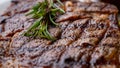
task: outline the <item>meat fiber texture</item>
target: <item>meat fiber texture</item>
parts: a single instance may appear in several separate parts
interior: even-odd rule
[[[66,13],[62,15],[59,15],[56,21],[59,25],[60,26],[56,27],[49,26],[49,31],[51,35],[57,38],[58,39],[54,42],[53,42],[49,40],[41,38],[38,38],[26,37],[22,35],[26,29],[30,27],[29,26],[33,24],[34,20],[25,16],[25,13],[35,4],[41,0],[13,0],[11,5],[7,11],[2,15],[0,17],[0,68],[120,68],[120,29],[118,23],[117,17],[118,9],[113,5],[99,2],[97,3],[84,3],[75,1],[77,2],[72,2],[72,5],[66,6],[65,11],[66,9]],[[69,1],[65,1],[64,4],[70,3]]]

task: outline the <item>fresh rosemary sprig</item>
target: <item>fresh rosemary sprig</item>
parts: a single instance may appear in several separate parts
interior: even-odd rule
[[[43,38],[44,38],[54,41],[55,39],[56,38],[52,37],[48,31],[48,25],[52,25],[56,26],[59,24],[55,23],[55,18],[58,13],[64,13],[66,12],[62,9],[56,4],[55,4],[53,0],[46,0],[43,2],[39,3],[34,6],[30,12],[26,14],[28,16],[29,15],[33,16],[31,17],[37,19],[33,24],[24,34],[24,36],[38,37]],[[64,5],[60,2],[62,1],[56,0],[59,5],[63,6]]]

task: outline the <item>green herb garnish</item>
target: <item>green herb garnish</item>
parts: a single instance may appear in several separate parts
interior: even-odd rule
[[[53,40],[54,42],[55,38],[53,37],[52,37],[48,31],[48,25],[52,25],[56,26],[59,24],[55,23],[56,14],[57,15],[59,13],[65,13],[65,11],[58,6],[58,4],[62,6],[63,4],[60,2],[62,1],[56,0],[57,2],[57,4],[55,4],[53,0],[44,0],[46,1],[36,4],[28,14],[25,14],[28,16],[29,15],[33,16],[31,17],[36,19],[36,20],[33,24],[24,34],[24,36],[28,36],[35,37],[45,38],[51,40]]]

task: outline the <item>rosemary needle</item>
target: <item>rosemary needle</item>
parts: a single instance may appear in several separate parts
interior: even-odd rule
[[[54,41],[55,39],[56,38],[52,37],[48,31],[48,24],[51,25],[57,26],[59,24],[55,23],[55,18],[58,12],[59,13],[64,13],[66,12],[62,9],[56,4],[55,4],[53,0],[46,0],[43,2],[39,3],[34,6],[33,7],[30,11],[30,12],[27,13],[26,16],[31,15],[33,19],[34,17],[36,20],[33,24],[33,25],[29,27],[29,29],[24,33],[24,37],[25,36],[37,37],[44,38]],[[62,2],[60,0],[56,0],[59,5],[63,6]]]

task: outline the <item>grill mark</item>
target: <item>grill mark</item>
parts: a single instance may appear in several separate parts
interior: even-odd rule
[[[60,52],[60,56],[59,54],[58,59],[55,60],[56,62],[52,62],[54,65],[54,63],[58,63],[62,55],[62,53],[63,55],[66,50],[66,48],[61,46],[60,47],[56,47],[48,50],[45,50],[44,53],[42,53],[40,57],[46,53],[50,51],[54,50],[58,51],[56,50],[61,50],[63,52]],[[57,60],[58,61],[56,61],[56,60]]]
[[[95,53],[93,52],[95,51],[91,51],[91,54]],[[94,47],[93,45],[93,50],[94,50],[96,46]],[[107,30],[106,28],[106,31],[103,33],[105,34]],[[87,27],[90,22],[89,22],[86,27]],[[98,43],[96,45],[100,43],[98,41]],[[88,66],[90,67],[90,63]],[[85,27],[84,31],[86,29]],[[72,44],[75,42],[71,43]],[[90,58],[91,60],[91,55]],[[79,37],[78,39],[80,39]],[[84,33],[84,32],[83,31],[83,33]],[[104,36],[103,35],[103,37],[104,37]],[[101,39],[102,39],[102,38],[101,37]],[[100,41],[100,40],[99,39],[99,41]]]
[[[85,8],[85,12],[92,4],[91,2],[88,7]]]
[[[107,29],[105,33],[101,39],[101,40],[98,45],[101,45],[102,41],[107,38],[109,38],[107,36],[109,32],[109,31],[118,29],[119,31],[119,27],[116,27],[112,26],[116,24],[113,24],[115,20],[114,21],[110,20],[109,24],[108,22],[109,26],[108,25]],[[116,46],[111,46],[114,47]],[[110,37],[112,37],[111,35]],[[118,37],[117,39],[119,39]]]
[[[63,30],[64,32],[68,25],[69,25],[73,22],[71,21],[69,21],[65,28],[62,30],[60,31],[62,31],[60,35],[61,38],[61,36],[63,32]],[[60,28],[62,28],[61,26]],[[65,22],[66,22],[66,21],[65,20]],[[63,21],[63,23],[64,23],[64,22]],[[59,39],[60,39],[60,38],[59,37]]]
[[[57,64],[60,60],[62,56],[65,52],[67,50],[66,47],[63,51],[63,53],[62,51],[57,62]]]
[[[104,33],[104,35],[101,38],[98,44],[98,46],[103,46],[103,45],[101,45],[102,41],[107,38],[106,36],[107,36],[109,30],[112,30],[110,29],[112,27],[112,29],[114,29],[114,27],[111,25],[111,21],[109,22],[109,25]],[[117,52],[116,52],[117,55],[115,58],[116,58],[116,60],[119,60],[119,56],[118,55],[119,55],[119,52],[118,52],[119,51],[119,48],[120,46],[119,47],[112,46],[112,47],[115,47],[117,49]],[[112,63],[112,64],[116,64],[117,68],[119,67],[119,61],[115,62]],[[91,64],[91,66],[94,66],[94,64]],[[109,46],[110,47],[110,46]],[[117,63],[117,64],[116,64]]]
[[[81,27],[83,27],[84,26],[84,28],[82,28],[82,31],[81,32],[83,32],[84,30],[87,27],[89,19],[86,22],[85,24],[82,25]],[[74,40],[72,39],[73,41],[68,44],[68,46],[75,42],[75,40],[79,39],[80,36],[83,34],[81,33],[81,35],[75,39]],[[52,48],[51,49],[54,49],[54,46],[53,46],[55,44],[55,42],[50,45]],[[64,30],[61,31],[65,31],[65,29],[67,29],[67,27],[66,27]],[[71,23],[68,24],[69,26]],[[59,41],[61,38],[58,39]],[[71,39],[68,37],[68,39]],[[61,32],[62,34],[63,32]],[[78,26],[77,29],[78,29]],[[65,39],[65,38],[62,38]],[[79,19],[78,19],[79,20]],[[81,29],[81,28],[80,28]],[[66,38],[67,39],[67,38]],[[69,48],[69,47],[68,48]]]
[[[68,48],[62,52],[64,53],[61,53],[60,58],[59,56],[59,60],[61,60],[63,58],[61,58],[64,54],[66,51],[67,50],[70,48],[70,45],[74,43],[75,41],[76,40],[73,41],[69,44],[68,43],[69,46],[65,48]],[[90,20],[86,21],[85,27],[83,30],[82,28],[82,32],[81,35],[83,33],[84,29],[86,28],[89,22],[88,21]],[[80,37],[82,35],[78,36]],[[80,38],[75,39],[77,40],[78,39]],[[58,63],[59,62],[61,61],[58,61]]]
[[[102,10],[106,7],[107,7],[106,3],[105,6],[100,9]]]
[[[96,45],[98,45],[94,47],[93,46],[93,50],[94,50],[95,50],[95,48],[99,45],[105,36],[109,28],[109,22],[108,25],[107,30],[106,28],[102,36],[99,40]],[[89,67],[94,67],[95,65],[96,64],[90,63]],[[93,51],[92,52],[91,56],[94,52],[95,51]]]
[[[88,21],[87,19],[86,23],[81,26],[82,28],[84,25],[84,29],[81,30],[83,31],[81,31],[82,33],[85,28],[88,22]],[[66,27],[63,31],[62,29],[61,35],[63,32],[64,31],[68,28]],[[69,45],[73,43],[76,39],[74,40],[67,45]],[[72,21],[68,23],[67,26],[71,24],[71,22],[74,22]],[[53,42],[50,46],[54,44]],[[60,40],[62,38],[57,39]],[[55,46],[51,47],[54,48],[54,47]],[[79,20],[79,19],[78,18],[78,20]],[[78,28],[78,27],[77,26],[77,28]]]
[[[92,5],[94,4],[90,3],[89,2],[89,6],[85,8],[86,9],[81,12],[95,13],[105,13],[110,14],[117,13],[119,11],[111,11],[113,12],[109,11],[113,9],[102,11],[100,11],[106,8],[106,7],[110,5],[111,4],[105,4],[102,8],[99,6],[96,7],[100,8],[99,7],[101,8],[101,10],[93,11],[92,10],[90,11],[86,10],[91,7],[92,9],[93,6]],[[114,9],[118,10],[117,9],[116,7],[115,9],[115,6],[112,5],[112,7],[114,7]],[[101,1],[101,3],[102,3],[102,2]],[[85,2],[85,4],[86,4],[86,3]]]
[[[86,23],[84,27],[83,29],[82,27],[81,35],[72,42],[70,42],[72,43],[68,45],[71,45],[72,44],[81,37],[85,29],[89,23],[89,21],[88,23],[89,19],[88,18],[88,21],[86,21]]]
[[[116,61],[112,63],[117,64],[117,67],[119,68],[118,65],[119,65],[119,61],[116,60],[119,60],[119,54],[118,56],[119,52],[119,48],[120,46],[108,46],[111,47],[115,47],[117,51],[116,54],[118,55],[115,55]],[[112,27],[107,28],[109,29],[106,33],[105,38],[104,36],[103,40],[107,38],[108,37],[106,37],[109,30],[112,30],[110,28]],[[103,46],[102,44],[101,46]],[[114,28],[113,27],[113,29],[114,29]],[[119,39],[119,38],[118,37],[118,39]]]
[[[106,13],[111,14],[119,12],[117,11],[111,11],[113,12],[110,11],[111,9],[110,10],[100,11],[87,11],[89,12],[93,12],[97,13],[95,12],[100,13]],[[111,4],[104,4],[106,5],[102,8],[100,9],[102,10],[109,6]],[[116,10],[118,9],[114,6],[112,4],[112,8],[114,7],[115,10],[116,8]],[[91,7],[90,5],[88,8]]]
[[[74,44],[74,42],[78,40],[79,38],[80,40],[80,38],[84,32],[84,31],[89,24],[89,19],[86,24],[84,29],[82,31],[81,35],[68,46],[73,47],[72,44]]]
[[[98,45],[99,45],[106,35],[108,30],[110,26],[109,22],[108,25],[108,26],[106,30],[105,31],[97,44]]]
[[[84,39],[85,35],[84,37],[84,30],[87,29],[88,25],[89,25],[90,21],[89,22],[85,28],[83,30],[80,37],[77,38],[76,41],[80,39]],[[99,44],[99,43],[102,38],[101,36],[100,40],[98,40],[98,43],[97,41],[96,45]],[[103,34],[104,35],[106,33],[107,29],[106,29]],[[72,45],[75,41],[72,43],[71,43]],[[99,37],[97,37],[98,39],[99,39]],[[90,38],[89,36],[88,38]],[[98,27],[97,26],[97,28],[98,28]],[[92,37],[91,36],[91,38],[92,38]]]
[[[107,31],[108,31],[108,28],[107,28],[102,36],[96,45],[98,45],[94,47],[93,49],[94,51],[95,49],[101,42],[105,36]],[[90,67],[95,67],[95,64],[90,62],[89,68]],[[91,56],[94,52],[93,50],[92,52]],[[109,26],[108,25],[108,27],[109,27]]]
[[[102,41],[106,38],[107,33],[109,30],[109,28],[107,28],[106,31],[99,42],[98,45],[100,45]]]

